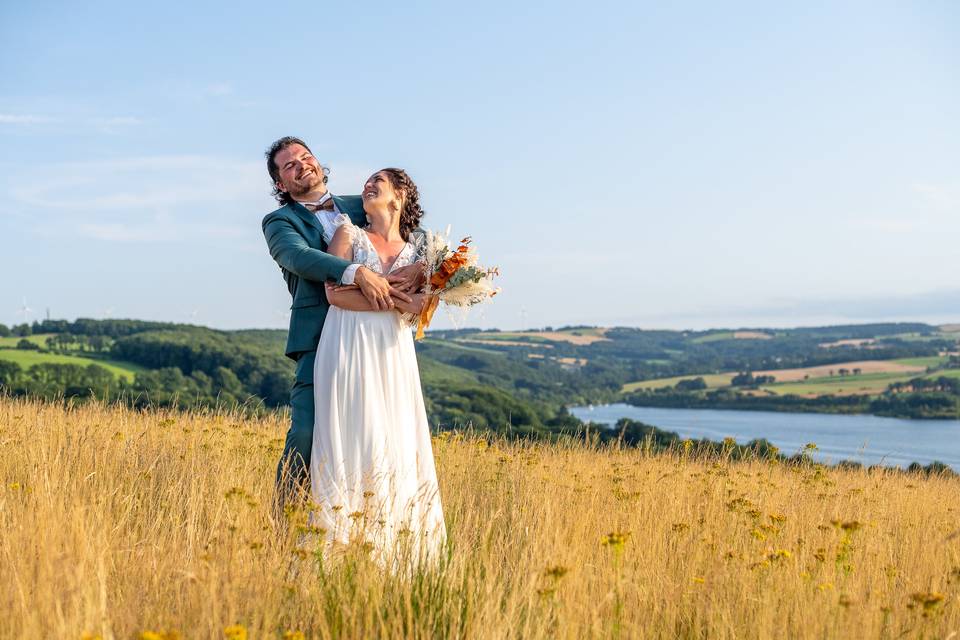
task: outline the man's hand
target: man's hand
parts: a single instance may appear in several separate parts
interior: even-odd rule
[[[425,265],[419,261],[407,266],[399,268],[387,276],[387,281],[399,290],[408,293],[413,293],[419,290],[426,281],[426,276]]]
[[[390,296],[394,296],[403,301],[410,302],[411,298],[404,292],[396,289],[383,277],[362,266],[357,269],[354,280],[363,294],[374,308],[378,310],[390,310],[394,308],[394,302]]]

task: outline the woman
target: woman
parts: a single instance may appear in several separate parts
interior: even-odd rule
[[[411,330],[397,312],[373,311],[360,292],[327,286],[330,307],[319,342],[314,372],[315,420],[310,471],[313,497],[318,506],[312,517],[314,524],[326,530],[327,540],[342,543],[357,540],[372,543],[383,558],[389,558],[400,536],[431,554],[440,549],[446,536],[427,420]],[[420,256],[410,236],[423,215],[416,186],[403,170],[390,168],[376,172],[365,184],[361,198],[369,223],[364,230],[353,225],[342,215],[327,251],[382,274],[413,264]],[[425,295],[415,294],[411,303],[395,301],[399,312],[419,313]]]

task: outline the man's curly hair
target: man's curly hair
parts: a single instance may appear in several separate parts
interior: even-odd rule
[[[400,217],[399,228],[401,236],[405,241],[409,240],[410,233],[419,226],[420,221],[425,214],[420,204],[418,188],[408,174],[401,168],[383,168],[381,172],[385,174],[393,187],[401,197],[402,209]]]
[[[268,171],[272,184],[272,194],[281,205],[287,205],[295,202],[288,192],[283,191],[277,186],[280,179],[280,171],[275,161],[276,155],[286,148],[294,144],[298,144],[304,147],[312,154],[312,152],[306,143],[302,140],[293,136],[284,136],[273,143],[265,153]],[[328,181],[328,169],[321,165],[323,173],[323,181],[325,185]]]

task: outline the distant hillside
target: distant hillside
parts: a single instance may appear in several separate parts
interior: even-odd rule
[[[663,331],[626,328],[564,327],[510,332],[468,329],[432,332],[417,345],[421,375],[431,420],[440,426],[468,425],[518,433],[556,429],[576,424],[563,406],[619,400],[669,406],[757,406],[804,408],[804,398],[817,400],[815,411],[832,405],[822,399],[856,394],[884,402],[887,412],[949,413],[957,403],[950,396],[956,372],[952,365],[960,333],[920,323],[886,323],[791,329],[742,328],[705,331]],[[75,321],[46,321],[9,328],[0,325],[0,385],[10,393],[46,397],[122,396],[136,405],[241,405],[270,409],[287,404],[294,364],[283,356],[286,333],[282,330],[221,331],[192,325],[138,321],[79,319]],[[926,397],[923,409],[900,407],[905,396],[940,394],[932,406]],[[865,403],[844,400],[846,410],[869,411]],[[746,384],[733,384],[741,373]]]

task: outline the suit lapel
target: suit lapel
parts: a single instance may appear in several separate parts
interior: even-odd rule
[[[317,218],[316,214],[310,211],[301,204],[297,202],[294,202],[288,205],[299,217],[319,231],[322,237],[324,230],[322,225]]]

